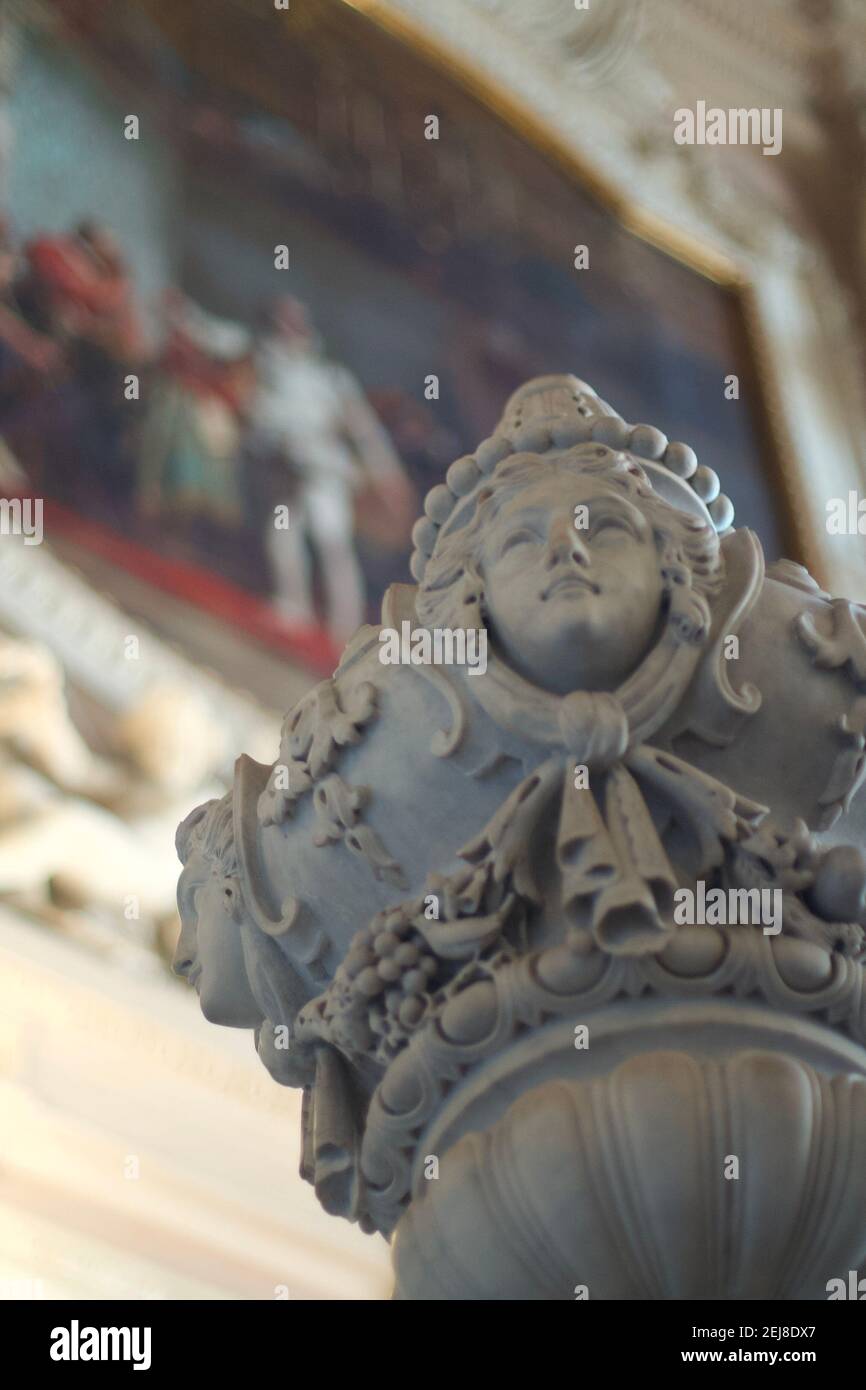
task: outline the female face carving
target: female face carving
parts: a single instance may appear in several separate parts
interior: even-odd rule
[[[490,635],[511,665],[534,682],[554,692],[616,689],[648,653],[658,629],[664,592],[660,561],[651,527],[638,507],[601,479],[552,472],[507,501],[492,522],[482,544],[481,565]]]
[[[250,990],[241,940],[240,928],[233,915],[236,904],[237,885],[221,873],[218,867],[196,850],[190,857],[180,877],[178,891],[182,928],[174,956],[173,969],[196,988],[204,1016],[209,1022],[236,1027],[256,1027],[262,1020],[262,1012]]]

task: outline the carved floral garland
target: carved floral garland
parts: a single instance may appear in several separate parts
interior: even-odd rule
[[[437,1017],[416,1034],[383,1078],[368,1107],[360,1158],[365,1187],[365,1224],[388,1236],[410,1201],[412,1168],[418,1141],[449,1093],[476,1066],[507,1048],[523,1031],[562,1016],[582,1020],[618,999],[650,994],[664,998],[710,997],[724,991],[742,999],[758,993],[767,1003],[783,1012],[814,1015],[866,1045],[866,997],[863,968],[858,962],[786,936],[769,937],[748,928],[683,927],[659,957],[615,958],[595,949],[582,956],[565,946],[553,947],[519,958],[476,963],[471,979],[467,973],[458,995],[449,995]]]
[[[282,732],[280,754],[258,803],[258,820],[263,827],[282,824],[293,815],[298,801],[312,793],[316,817],[312,843],[318,847],[340,843],[368,864],[375,877],[402,889],[407,885],[401,869],[376,832],[363,823],[362,812],[370,797],[369,788],[350,786],[333,768],[341,748],[359,743],[365,726],[377,714],[377,691],[369,680],[339,690],[333,678],[320,683],[286,719]]]
[[[622,995],[710,995],[729,988],[742,995],[758,992],[770,1003],[787,1011],[821,1013],[866,1043],[863,969],[853,958],[864,950],[864,929],[856,923],[829,923],[814,910],[809,900],[827,856],[802,823],[786,835],[761,818],[765,813],[669,754],[643,747],[630,754],[631,772],[613,768],[606,789],[622,821],[602,819],[591,791],[571,792],[559,759],[550,758],[518,786],[479,836],[461,851],[466,867],[449,876],[430,875],[423,894],[378,914],[353,940],[329,987],[298,1012],[291,1047],[297,1057],[328,1044],[356,1065],[367,1062],[386,1069],[367,1112],[360,1155],[364,1194],[357,1207],[365,1225],[389,1232],[407,1199],[411,1150],[448,1088],[473,1065],[505,1047],[519,1028],[577,1009],[581,1015]],[[648,814],[635,779],[666,799],[693,833],[693,868],[727,887],[773,887],[783,891],[785,937],[771,940],[755,929],[672,928],[660,910],[675,877],[660,843],[647,839]],[[556,853],[562,879],[562,906],[572,926],[564,944],[528,953],[526,927],[541,897],[533,872],[535,839],[560,796]],[[604,901],[613,897],[631,918],[641,906],[651,922],[650,948],[640,955],[616,954],[604,935]],[[426,912],[432,896],[441,909],[437,919]]]
[[[802,613],[795,621],[795,631],[818,669],[839,671],[848,677],[858,693],[851,707],[837,722],[835,730],[840,747],[827,784],[817,800],[823,812],[819,829],[830,829],[847,810],[866,779],[866,610],[845,599],[836,599],[817,618],[810,612]]]

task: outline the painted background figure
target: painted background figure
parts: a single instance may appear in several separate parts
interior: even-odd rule
[[[398,524],[407,506],[409,490],[398,457],[353,375],[345,368],[327,360],[305,307],[292,297],[280,297],[270,308],[255,356],[257,388],[251,409],[253,453],[274,465],[280,502],[290,505],[291,525],[280,530],[268,519],[266,547],[274,573],[276,607],[288,621],[315,622],[314,587],[308,544],[318,561],[328,629],[344,641],[364,619],[364,586],[353,542],[353,498],[365,482],[373,487]]]

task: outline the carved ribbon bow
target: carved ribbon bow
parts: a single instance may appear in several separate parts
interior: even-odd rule
[[[726,844],[746,838],[765,815],[767,809],[744,798],[671,754],[644,745],[628,751],[620,761],[586,779],[586,768],[553,756],[523,779],[478,838],[461,852],[472,863],[491,856],[499,879],[511,877],[515,891],[538,905],[543,901],[530,865],[538,858],[537,834],[561,791],[554,855],[561,877],[561,906],[574,932],[589,931],[599,948],[613,954],[642,954],[661,950],[673,931],[674,894],[679,883],[702,876],[723,864]]]

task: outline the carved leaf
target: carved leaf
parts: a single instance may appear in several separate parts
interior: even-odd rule
[[[835,669],[847,666],[852,680],[859,686],[866,686],[866,632],[861,624],[866,622],[866,611],[848,600],[838,599],[831,603],[832,631],[824,631],[811,611],[800,614],[795,621],[795,628],[800,639],[812,655],[814,663],[819,669]]]

